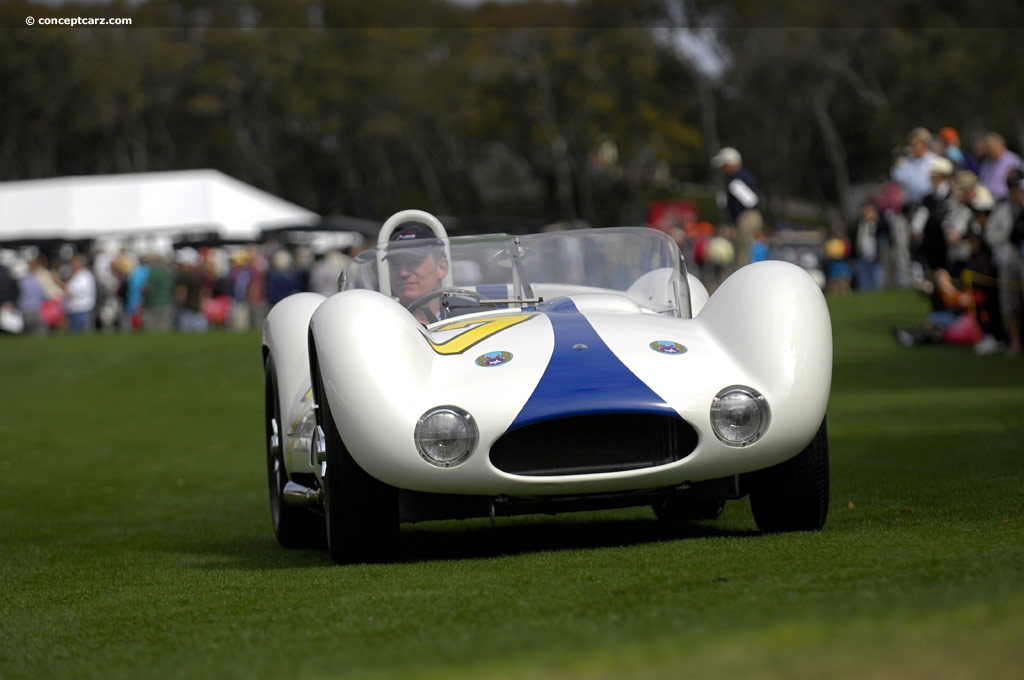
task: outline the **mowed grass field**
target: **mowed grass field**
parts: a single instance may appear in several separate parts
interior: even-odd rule
[[[978,356],[960,347],[901,348],[890,338],[890,325],[917,323],[925,312],[924,301],[907,292],[832,299],[836,364],[829,413],[833,495],[828,523],[820,534],[758,535],[746,500],[729,503],[722,518],[681,536],[662,535],[648,510],[404,526],[402,560],[392,565],[334,567],[325,552],[279,549],[269,525],[262,433],[262,382],[258,334],[156,335],[0,339],[0,678],[815,678],[1020,678],[1024,662],[1024,361]]]

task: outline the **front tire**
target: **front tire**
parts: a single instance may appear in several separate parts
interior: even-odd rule
[[[381,482],[364,471],[354,460],[343,442],[330,409],[317,367],[315,399],[318,406],[317,421],[324,433],[326,446],[326,471],[323,477],[324,499],[328,552],[336,564],[384,562],[394,559],[397,550],[399,527],[398,490]]]
[[[750,500],[753,517],[759,529],[766,533],[820,530],[824,525],[827,515],[829,499],[829,463],[827,425],[824,418],[818,431],[805,449],[792,459],[753,474],[751,478]]]
[[[272,526],[279,544],[286,548],[311,548],[322,542],[322,520],[313,512],[305,508],[288,506],[284,502],[283,490],[289,479],[284,461],[282,421],[279,394],[275,367],[272,356],[268,355],[264,365],[265,388],[265,427],[266,457]]]

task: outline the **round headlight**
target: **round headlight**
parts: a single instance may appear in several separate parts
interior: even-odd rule
[[[761,394],[749,387],[734,386],[724,389],[716,395],[711,406],[711,423],[716,436],[729,446],[745,446],[753,443],[759,439],[768,427],[770,416],[767,402]]]
[[[440,467],[451,467],[461,463],[474,451],[478,438],[478,429],[471,415],[464,410],[451,406],[444,406],[427,411],[417,422],[414,434],[417,449],[422,457],[430,463]]]

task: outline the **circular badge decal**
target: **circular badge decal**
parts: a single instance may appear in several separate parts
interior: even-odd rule
[[[664,354],[676,355],[686,353],[688,349],[683,345],[673,341],[657,340],[650,343],[649,346],[654,351]]]
[[[478,366],[485,367],[490,367],[502,365],[511,361],[513,357],[512,353],[505,351],[494,351],[478,356],[475,361]]]

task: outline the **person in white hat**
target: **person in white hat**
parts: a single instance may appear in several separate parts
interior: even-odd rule
[[[970,196],[968,205],[973,217],[968,228],[967,239],[970,253],[962,276],[966,276],[971,272],[976,303],[974,312],[985,336],[973,347],[975,353],[981,355],[993,354],[1004,350],[1006,336],[1001,311],[1001,293],[998,280],[998,272],[990,245],[985,238],[988,220],[996,204],[991,192],[979,182]]]
[[[72,256],[69,262],[71,274],[64,286],[66,293],[64,304],[68,320],[67,333],[72,334],[91,333],[93,329],[94,313],[97,297],[97,290],[95,278],[90,269],[87,257],[83,254],[79,253]]]
[[[938,270],[948,270],[947,252],[948,246],[943,224],[949,212],[952,199],[952,188],[950,182],[954,169],[953,163],[948,159],[937,155],[932,162],[930,172],[931,192],[923,198],[920,205],[914,212],[911,219],[911,231],[914,241],[917,245],[926,270],[926,277],[929,281]]]
[[[961,273],[968,265],[968,261],[972,253],[971,233],[981,234],[981,226],[978,222],[978,215],[990,212],[994,202],[988,189],[979,183],[976,175],[972,171],[962,170],[954,173],[950,181],[953,195],[948,216],[944,221],[943,227],[945,231],[948,263],[950,272],[955,278],[959,278]],[[989,205],[987,212],[983,207]]]
[[[931,150],[932,136],[929,130],[920,127],[910,131],[906,148],[899,151],[890,170],[891,179],[897,182],[903,190],[905,208],[915,208],[931,190],[930,177],[932,163],[937,155]]]
[[[751,258],[751,250],[756,234],[763,229],[764,224],[760,208],[760,198],[757,183],[751,172],[743,167],[741,155],[734,147],[723,147],[712,159],[712,165],[720,169],[724,176],[726,184],[725,205],[731,222],[737,229],[735,266],[739,268],[749,263]]]

